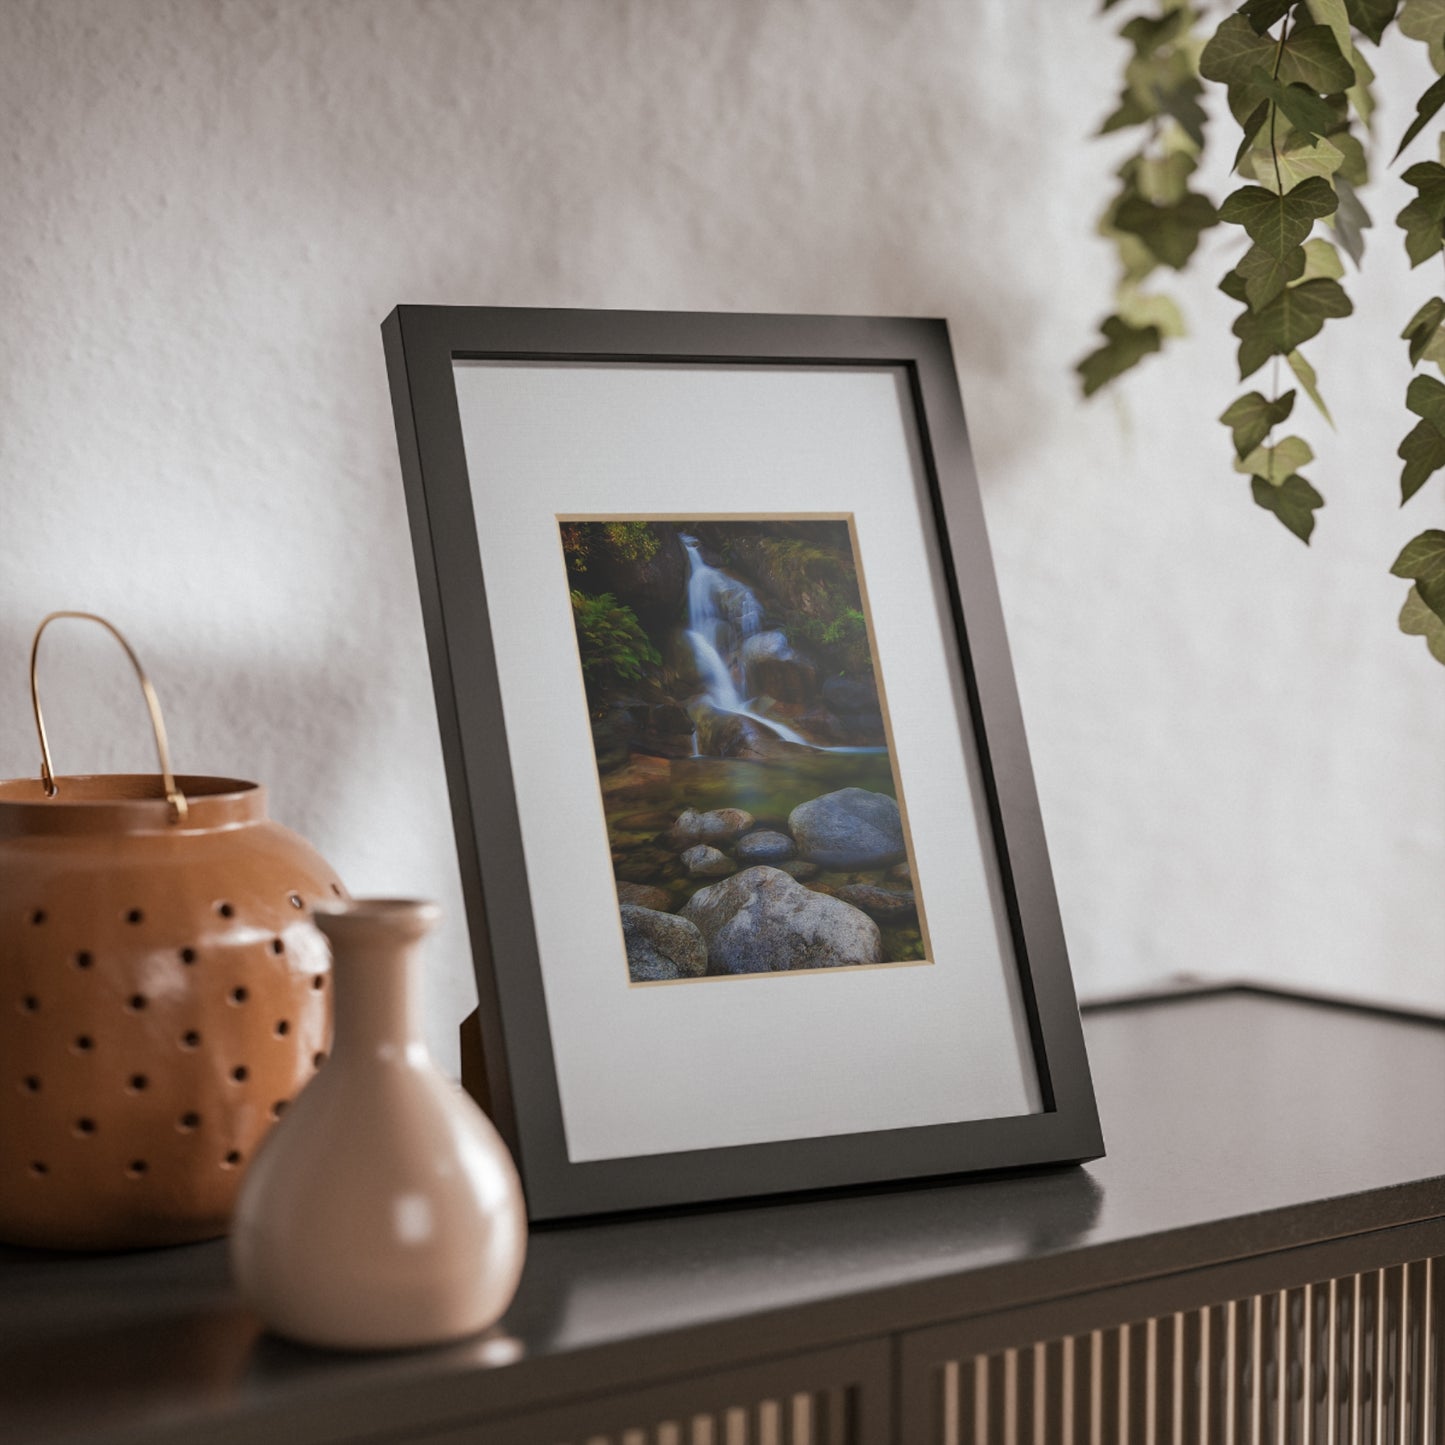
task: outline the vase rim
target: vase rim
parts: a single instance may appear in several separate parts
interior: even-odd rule
[[[115,834],[150,832],[189,833],[239,825],[267,818],[265,787],[252,781],[212,775],[177,775],[174,783],[187,801],[187,815],[181,823],[174,822],[163,779],[159,774],[117,774],[61,775],[54,779],[56,791],[50,796],[39,777],[0,780],[0,837],[92,833]]]
[[[417,898],[395,897],[353,897],[325,900],[314,905],[313,914],[317,927],[329,937],[384,931],[418,936],[434,927],[441,917],[441,908],[435,901]]]

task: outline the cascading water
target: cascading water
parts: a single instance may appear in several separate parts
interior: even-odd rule
[[[761,630],[763,614],[757,598],[745,584],[703,561],[697,538],[682,533],[681,538],[689,557],[688,608],[688,639],[708,703],[718,711],[744,717],[768,729],[784,741],[811,748],[816,746],[788,726],[751,710],[724,655]],[[694,733],[694,756],[698,752]]]

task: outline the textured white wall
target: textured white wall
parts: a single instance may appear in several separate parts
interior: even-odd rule
[[[1111,258],[1090,227],[1122,147],[1084,139],[1110,104],[1122,48],[1093,6],[1048,0],[781,0],[202,2],[198,0],[2,0],[0,26],[0,773],[33,770],[23,660],[32,624],[53,606],[101,609],[130,631],[161,686],[181,767],[253,775],[272,785],[274,812],[313,838],[357,890],[435,894],[453,920],[434,953],[428,1016],[444,1059],[473,992],[377,325],[396,301],[943,314],[952,324],[1075,968],[1086,995],[1143,984],[1177,972],[1247,973],[1406,1003],[1445,1005],[1445,676],[1392,627],[1402,588],[1384,572],[1402,540],[1443,515],[1439,479],[1401,516],[1392,506],[1406,369],[1397,332],[1434,283],[1408,274],[1387,220],[1406,198],[1397,179],[1377,189],[1370,275],[1352,286],[1362,313],[1314,348],[1341,434],[1308,422],[1329,504],[1309,552],[1251,504],[1212,419],[1233,394],[1228,304],[1203,280],[1187,296],[1206,333],[1089,407],[1077,401],[1069,370],[1107,304]],[[47,661],[59,763],[73,770],[149,765],[143,718],[118,659],[74,627]],[[1398,135],[1428,74],[1412,55],[1382,63],[1381,133]]]

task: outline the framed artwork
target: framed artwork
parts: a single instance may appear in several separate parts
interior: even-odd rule
[[[399,306],[382,329],[476,969],[490,1111],[517,1157],[533,1220],[1099,1157],[1103,1147],[945,324],[926,320]]]

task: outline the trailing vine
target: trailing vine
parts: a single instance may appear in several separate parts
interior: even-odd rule
[[[1099,230],[1115,242],[1120,268],[1114,311],[1102,324],[1103,343],[1076,366],[1087,397],[1129,370],[1185,328],[1176,303],[1163,293],[1145,294],[1141,285],[1159,266],[1185,270],[1204,231],[1217,224],[1240,227],[1249,246],[1218,284],[1242,308],[1233,325],[1241,383],[1269,366],[1269,386],[1244,392],[1219,417],[1232,436],[1234,470],[1247,479],[1254,501],[1308,545],[1325,498],[1302,473],[1315,456],[1304,436],[1275,434],[1292,416],[1300,389],[1333,427],[1314,368],[1301,349],[1331,321],[1352,314],[1340,249],[1360,268],[1371,219],[1358,194],[1368,183],[1373,73],[1360,48],[1362,40],[1378,46],[1391,26],[1425,46],[1439,78],[1424,92],[1394,154],[1397,159],[1445,104],[1445,0],[1248,0],[1222,19],[1205,44],[1196,35],[1200,12],[1186,0],[1157,0],[1151,13],[1128,19],[1120,33],[1131,47],[1121,99],[1100,132],[1140,127],[1142,143],[1118,170],[1120,186],[1103,213]],[[1412,584],[1398,620],[1402,631],[1423,636],[1433,657],[1445,664],[1445,529],[1427,529],[1405,545],[1390,570]],[[1445,383],[1421,372],[1410,381],[1404,403],[1417,420],[1400,445],[1402,506],[1445,464]],[[1445,141],[1441,135],[1441,160],[1414,163],[1402,175],[1417,195],[1397,216],[1412,267],[1445,251]],[[1208,83],[1222,86],[1240,137],[1232,168],[1243,182],[1217,208],[1188,186],[1206,145],[1203,96]],[[1402,331],[1412,368],[1429,361],[1445,376],[1445,297],[1436,295],[1419,307]],[[1281,392],[1281,361],[1297,384]]]

